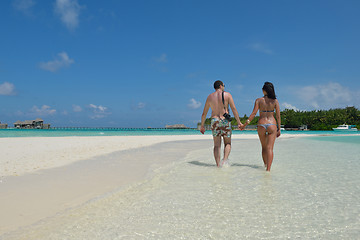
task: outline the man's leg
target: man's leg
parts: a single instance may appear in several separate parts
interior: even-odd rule
[[[224,154],[223,163],[225,163],[228,159],[229,155],[231,151],[231,137],[223,137],[224,139]]]
[[[213,137],[214,143],[214,156],[216,163],[217,167],[220,167],[220,163],[221,151],[221,136],[216,136],[218,137]]]

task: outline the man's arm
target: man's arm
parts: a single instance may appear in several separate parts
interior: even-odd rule
[[[243,124],[241,122],[239,118],[239,115],[237,109],[236,109],[234,101],[231,94],[229,93],[227,93],[229,97],[229,104],[231,109],[238,124],[238,128],[241,129]]]
[[[204,126],[207,114],[209,110],[210,106],[209,97],[208,97],[205,104],[201,119],[201,124],[200,131],[203,135],[205,132],[205,128]]]

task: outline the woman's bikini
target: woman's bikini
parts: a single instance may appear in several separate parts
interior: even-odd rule
[[[267,128],[272,125],[276,125],[277,124],[268,123],[266,124],[258,124],[258,126],[260,126],[264,127],[267,132]],[[274,112],[274,110],[270,111],[259,111],[265,113],[270,112]]]

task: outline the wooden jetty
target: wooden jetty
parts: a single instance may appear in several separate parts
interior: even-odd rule
[[[97,131],[132,131],[137,130],[141,131],[146,130],[180,130],[178,129],[160,128],[126,128],[108,127],[52,127],[49,129],[58,130],[75,130],[84,131],[88,130],[88,131],[92,130]],[[186,128],[186,129],[195,130],[195,128]],[[184,129],[180,129],[183,130],[185,130]]]

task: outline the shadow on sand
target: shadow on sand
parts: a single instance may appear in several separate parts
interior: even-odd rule
[[[256,165],[244,164],[234,163],[230,163],[230,167],[247,167],[255,169],[263,169],[264,167]],[[192,161],[187,163],[191,164],[204,167],[216,167],[216,164],[212,164],[196,161]]]

